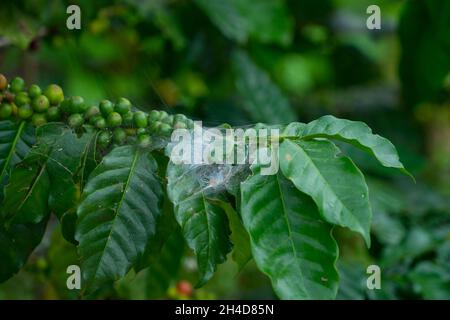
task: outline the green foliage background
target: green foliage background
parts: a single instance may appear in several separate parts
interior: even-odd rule
[[[368,251],[361,237],[343,229],[335,230],[340,252],[339,266],[341,277],[338,298],[347,299],[450,299],[450,10],[450,2],[445,0],[370,0],[229,0],[75,1],[81,7],[82,29],[78,32],[65,28],[67,1],[6,1],[0,7],[0,71],[9,76],[22,75],[28,82],[60,84],[68,95],[82,95],[93,104],[104,98],[128,97],[142,110],[165,109],[173,113],[184,113],[211,126],[226,122],[236,126],[261,122],[277,124],[295,121],[307,122],[325,114],[366,122],[376,132],[390,139],[398,149],[403,162],[418,180],[416,184],[393,171],[380,167],[364,153],[342,147],[368,175],[371,205],[373,210],[372,245]],[[42,243],[33,253],[23,271],[0,286],[0,298],[77,298],[77,293],[66,289],[66,265],[76,264],[75,247],[63,240],[59,228],[49,227]],[[178,298],[173,288],[180,279],[196,282],[196,267],[192,256],[173,235],[163,248],[164,258],[172,262],[170,270],[155,263],[148,272],[130,272],[125,279],[95,294],[97,298]],[[229,258],[205,287],[194,291],[192,298],[275,298],[269,280],[256,269],[252,260],[240,272]],[[382,290],[367,291],[365,268],[370,264],[378,264],[382,269]],[[382,31],[368,30],[365,25],[367,7],[371,4],[380,5],[382,17]],[[187,251],[188,258],[176,259],[178,249]],[[167,290],[164,278],[171,284]]]

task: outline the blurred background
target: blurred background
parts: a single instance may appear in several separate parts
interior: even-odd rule
[[[340,248],[339,270],[341,274],[340,299],[450,299],[450,1],[446,0],[156,0],[97,1],[4,0],[0,6],[0,71],[10,78],[17,75],[43,86],[55,82],[63,87],[67,95],[80,95],[93,104],[104,98],[127,97],[142,110],[163,109],[171,113],[184,113],[211,126],[226,122],[238,126],[260,122],[271,123],[307,122],[326,114],[364,121],[377,133],[391,139],[398,149],[403,163],[416,177],[418,183],[382,167],[355,149],[343,148],[367,175],[373,211],[372,247],[368,250],[359,236],[341,229],[335,231]],[[190,284],[196,282],[195,259],[187,257],[166,268],[158,263],[138,274],[129,274],[125,279],[99,293],[98,298],[142,299],[146,298],[235,299],[275,299],[267,277],[260,273],[251,261],[240,273],[231,260],[221,265],[216,275],[205,287],[192,291]],[[64,240],[56,222],[19,274],[0,286],[0,299],[76,299],[78,292],[66,289],[66,266],[76,263],[75,247]],[[366,290],[366,267],[371,264],[380,265],[382,272],[381,290]],[[367,30],[367,7],[373,3],[381,8],[381,30]],[[68,4],[79,4],[81,11],[81,30],[67,30]]]

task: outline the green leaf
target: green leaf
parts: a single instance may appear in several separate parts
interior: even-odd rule
[[[242,101],[242,106],[255,122],[262,122],[272,124],[288,123],[295,120],[295,115],[291,108],[288,100],[282,93],[278,87],[273,83],[268,74],[252,62],[248,55],[242,51],[236,51],[233,55],[233,66],[236,76],[236,87]]]
[[[185,244],[183,236],[179,227],[171,233],[158,254],[153,256],[150,267],[146,271],[145,279],[146,285],[146,292],[147,298],[160,298],[165,295],[172,281],[175,280],[179,272],[184,251],[185,251]]]
[[[301,191],[312,197],[324,219],[330,223],[346,227],[361,234],[364,238],[368,246],[370,246],[370,229],[372,214],[369,202],[368,189],[363,175],[350,158],[338,155],[340,151],[333,143],[324,140],[296,141],[285,139],[280,146],[280,166],[283,173]]]
[[[305,125],[301,126],[301,132],[298,132],[299,136],[304,140],[316,138],[328,138],[343,141],[352,145],[374,156],[383,166],[388,167],[396,168],[408,174],[400,160],[394,145],[387,139],[372,133],[372,131],[364,122],[340,119],[330,115],[326,115]]]
[[[280,174],[265,176],[256,173],[241,184],[242,196],[242,216],[245,227],[250,234],[253,256],[258,267],[271,278],[274,289],[278,296],[283,299],[331,299],[335,297],[338,289],[338,276],[335,266],[338,253],[337,245],[331,234],[332,226],[321,219],[319,212],[311,198],[296,189],[294,185]]]
[[[48,201],[50,182],[46,167],[46,157],[39,154],[29,154],[26,159],[15,167],[11,174],[10,181],[5,187],[5,198],[1,209],[2,215],[8,225],[15,224],[31,223],[35,224],[41,222],[49,214]]]
[[[0,223],[0,283],[4,282],[16,273],[21,269],[36,246],[40,243],[46,228],[47,220],[44,220],[37,224],[16,224],[12,225],[7,229]]]
[[[0,186],[4,186],[7,182],[10,169],[19,162],[23,160],[28,153],[35,141],[34,136],[34,128],[25,124],[25,122],[17,123],[10,121],[0,121]],[[3,196],[3,189],[1,192],[1,196]]]
[[[210,200],[210,197],[200,183],[197,176],[190,171],[188,166],[180,165],[175,165],[170,162],[167,170],[168,180],[167,192],[174,206],[175,216],[178,223],[181,227],[185,238],[189,247],[193,250],[197,258],[197,262],[200,275],[197,285],[199,287],[206,283],[211,277],[216,269],[217,265],[225,261],[227,253],[231,250],[231,244],[229,240],[229,230],[227,218],[225,212],[216,204]],[[212,196],[216,198],[217,194]]]
[[[250,244],[250,239],[248,234],[238,214],[231,205],[227,202],[220,200],[216,200],[216,203],[224,210],[227,215],[230,224],[231,236],[231,242],[233,243],[232,260],[237,264],[239,271],[251,260],[252,256]]]
[[[163,246],[172,233],[177,229],[177,223],[174,217],[173,207],[171,202],[164,193],[164,198],[163,203],[162,212],[157,221],[156,226],[155,236],[149,239],[147,243],[144,251],[138,258],[136,262],[133,267],[136,273],[150,266],[154,261],[155,256],[159,255],[161,251]]]
[[[90,176],[82,195],[82,200],[77,210],[78,220],[75,237],[79,244],[79,252],[82,259],[82,265],[83,275],[89,290],[93,287],[114,281],[124,276],[130,269],[144,250],[147,242],[155,233],[155,223],[160,214],[163,194],[161,184],[156,175],[157,166],[151,154],[142,151],[132,146],[122,146],[114,149],[106,156]]]
[[[232,1],[214,0],[195,0],[196,4],[200,7],[216,26],[225,36],[242,43],[247,41],[249,30],[249,26],[247,20],[241,14]]]
[[[87,144],[82,156],[81,164],[79,170],[77,174],[77,180],[79,181],[80,189],[83,190],[87,180],[91,172],[98,166],[99,160],[97,157],[97,141],[100,131],[93,132],[91,131],[87,131],[92,134],[89,143]]]
[[[61,123],[50,123],[39,128],[37,132],[38,142],[42,148],[44,144],[49,150],[47,164],[47,169],[50,179],[51,184],[49,198],[49,208],[60,218],[64,214],[75,207],[79,198],[80,187],[75,183],[75,175],[82,165],[92,142],[96,137],[95,132],[87,132],[78,137],[72,129]]]
[[[75,238],[75,234],[77,218],[76,208],[73,208],[63,214],[60,218],[61,228],[61,232],[64,239],[75,245],[79,245]]]

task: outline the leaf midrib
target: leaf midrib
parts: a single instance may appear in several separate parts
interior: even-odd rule
[[[297,255],[296,247],[295,247],[292,236],[292,231],[287,214],[287,209],[281,188],[281,184],[279,178],[279,174],[276,174],[276,181],[277,185],[280,195],[280,199],[282,204],[283,210],[283,216],[285,220],[288,230],[289,237],[289,241],[291,244],[294,255],[295,260],[298,261],[299,259]],[[299,272],[303,284],[305,283],[304,276],[302,272]],[[307,290],[304,290],[305,294],[309,300],[311,298]]]
[[[101,257],[96,267],[94,275],[94,279],[96,279],[98,274],[99,268],[102,263],[104,257],[104,253],[107,247],[112,235],[114,228],[114,226],[117,220],[117,216],[118,216],[129,185],[131,178],[133,175],[135,170],[134,169],[136,165],[137,160],[139,156],[139,152],[135,151],[135,153],[131,164],[130,169],[125,186],[123,189],[122,195],[120,200],[117,206],[116,213],[114,216],[110,231],[109,230],[108,236],[103,249],[101,252],[102,252]]]

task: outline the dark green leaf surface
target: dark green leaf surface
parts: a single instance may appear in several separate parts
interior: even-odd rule
[[[230,233],[227,218],[225,212],[216,204],[209,200],[208,196],[200,184],[197,177],[189,171],[188,166],[176,165],[170,163],[167,170],[168,178],[167,192],[174,205],[175,216],[182,229],[183,234],[189,247],[193,250],[196,255],[200,276],[197,286],[201,286],[207,282],[211,277],[216,269],[217,265],[225,261],[227,253],[231,250],[231,244],[229,238]]]
[[[45,231],[47,220],[45,220],[37,224],[15,224],[6,229],[0,223],[0,283],[8,279],[16,273],[22,268],[29,256],[36,246],[40,243]]]
[[[155,233],[155,224],[160,213],[162,202],[162,187],[156,175],[157,165],[150,153],[143,152],[132,146],[122,146],[114,149],[106,156],[90,176],[82,195],[82,201],[77,209],[78,219],[75,239],[79,242],[79,250],[82,260],[83,277],[88,285],[94,287],[100,284],[114,281],[124,276],[130,269],[144,250],[148,241]]]
[[[259,268],[271,278],[274,289],[278,296],[283,299],[331,299],[335,297],[338,286],[338,276],[335,266],[338,253],[337,245],[331,234],[332,226],[321,219],[320,215],[313,201],[308,196],[297,190],[293,184],[279,173],[271,176],[263,176],[258,173],[250,177],[241,184],[242,196],[242,216],[245,227],[250,234],[253,256]]]
[[[34,129],[23,122],[18,124],[10,121],[0,121],[0,186],[3,187],[7,182],[10,169],[19,162],[24,159],[32,145],[35,143],[34,133]],[[3,197],[3,189],[1,193]]]
[[[2,207],[2,215],[8,225],[15,224],[31,223],[33,224],[41,222],[49,213],[48,204],[48,200],[50,185],[50,180],[46,168],[46,157],[39,154],[30,154],[25,160],[16,166],[12,172],[8,183],[5,187],[5,198]]]
[[[173,206],[165,193],[163,203],[162,212],[158,219],[156,223],[156,229],[154,237],[150,238],[146,245],[144,252],[139,256],[136,262],[133,267],[136,273],[148,267],[155,262],[155,258],[160,254],[163,246],[172,233],[176,231],[178,226],[174,216]]]
[[[74,208],[79,198],[80,188],[75,181],[75,176],[77,172],[83,165],[83,161],[87,155],[90,146],[96,136],[94,132],[85,133],[79,137],[68,127],[59,123],[51,123],[41,127],[37,131],[38,141],[42,147],[43,143],[50,149],[47,164],[47,169],[50,179],[51,185],[49,197],[49,207],[59,218],[68,211]]]
[[[349,143],[374,156],[383,166],[395,168],[406,171],[403,165],[400,161],[396,150],[393,144],[387,139],[372,133],[372,131],[365,123],[358,121],[353,121],[345,119],[340,119],[330,115],[326,115],[303,126],[300,135],[302,139],[323,138],[328,138],[340,140]]]
[[[349,158],[339,155],[339,149],[332,143],[328,141],[293,141],[285,139],[280,147],[280,167],[284,175],[295,184],[298,189],[312,197],[324,219],[330,223],[346,227],[361,234],[370,246],[370,228],[372,216],[371,208],[369,203],[368,190],[364,177],[361,172]]]

